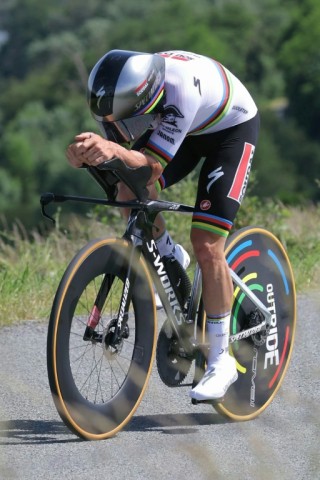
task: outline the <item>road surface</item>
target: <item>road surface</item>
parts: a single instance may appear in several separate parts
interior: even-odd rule
[[[257,420],[241,423],[235,423],[222,419],[209,405],[191,406],[187,387],[171,389],[162,384],[154,369],[146,395],[131,422],[114,438],[98,442],[81,441],[66,429],[55,410],[49,390],[46,369],[46,323],[24,322],[18,326],[0,329],[0,479],[35,480],[76,480],[97,479],[160,480],[185,478],[199,480],[213,479],[244,480],[315,480],[320,478],[320,383],[319,341],[320,333],[319,301],[314,294],[298,297],[298,327],[292,361],[282,387],[271,405]]]

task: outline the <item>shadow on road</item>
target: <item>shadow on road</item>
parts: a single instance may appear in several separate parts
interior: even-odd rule
[[[133,431],[137,432],[146,431],[161,431],[166,434],[181,434],[194,433],[197,431],[197,427],[200,426],[230,423],[231,421],[220,416],[221,415],[210,413],[194,413],[190,414],[168,414],[146,415],[136,415],[124,429],[124,431]]]
[[[35,420],[12,420],[14,421],[0,422],[0,445],[19,444],[43,444],[79,442],[82,441],[75,436],[71,438],[61,438],[61,436],[66,435],[70,437],[71,433],[62,422],[57,421]]]
[[[21,444],[47,444],[60,443],[81,442],[82,440],[78,438],[69,431],[62,421],[36,420],[14,420],[0,422],[0,445]],[[195,433],[198,426],[230,423],[230,421],[216,414],[206,413],[195,413],[193,414],[172,414],[140,415],[134,416],[128,424],[124,427],[123,432],[130,432],[159,431],[165,434],[179,435]]]

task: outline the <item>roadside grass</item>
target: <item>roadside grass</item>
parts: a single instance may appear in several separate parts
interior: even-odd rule
[[[8,325],[21,320],[45,319],[49,317],[54,295],[63,274],[68,264],[80,248],[92,238],[106,236],[106,227],[97,221],[73,217],[68,225],[68,229],[57,227],[46,234],[40,235],[37,231],[27,232],[19,221],[9,230],[3,223],[0,234],[0,326]]]
[[[73,216],[62,226],[58,214],[56,227],[46,233],[27,232],[19,221],[10,229],[3,219],[0,231],[0,326],[9,325],[14,322],[32,319],[48,319],[54,295],[64,271],[72,258],[79,249],[91,239],[106,236],[121,235],[124,224],[119,215],[113,213],[108,219],[102,217],[99,211],[93,214],[81,217]],[[253,224],[269,229],[281,240],[288,252],[292,265],[298,293],[304,293],[309,290],[319,290],[320,274],[320,207],[315,206],[288,208],[272,201],[262,203],[255,198],[248,197],[239,213],[236,228]],[[174,239],[181,243],[191,252],[191,246],[189,238],[190,216],[166,214],[168,228]],[[180,191],[176,198],[191,205],[194,199],[180,197]]]
[[[320,205],[306,205],[299,207],[287,207],[280,203],[271,200],[264,202],[251,197],[247,197],[244,202],[237,219],[236,227],[239,228],[248,225],[256,225],[267,229],[277,236],[284,246],[290,259],[295,279],[297,292],[302,293],[312,290],[319,291],[320,273]]]

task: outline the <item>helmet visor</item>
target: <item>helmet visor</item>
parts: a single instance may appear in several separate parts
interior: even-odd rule
[[[156,128],[161,119],[159,114],[147,114],[143,115],[113,122],[109,122],[101,121],[99,122],[102,132],[106,139],[120,144],[125,143],[130,143],[136,140],[147,130]]]

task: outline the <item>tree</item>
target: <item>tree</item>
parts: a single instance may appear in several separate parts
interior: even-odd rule
[[[317,92],[319,83],[319,5],[317,0],[200,0],[166,0],[133,2],[129,0],[60,0],[41,2],[37,0],[3,0],[0,5],[0,201],[2,212],[10,216],[20,214],[31,223],[39,211],[39,194],[44,189],[77,192],[88,192],[96,187],[83,171],[76,172],[67,165],[64,156],[65,148],[77,132],[96,128],[86,105],[86,84],[88,73],[97,60],[108,50],[115,48],[145,51],[155,51],[171,49],[193,50],[211,56],[222,62],[242,80],[252,93],[262,114],[262,129],[254,166],[257,172],[257,194],[265,196],[275,195],[285,200],[298,201],[304,196],[315,200],[319,199],[319,190],[316,186],[320,161],[318,133],[320,98]],[[289,109],[279,118],[271,113],[273,102],[288,97]]]
[[[315,140],[319,141],[320,107],[320,97],[319,93],[320,77],[320,3],[316,0],[304,0],[296,12],[294,20],[286,34],[284,43],[280,53],[280,58],[285,76],[287,93],[289,100],[289,105],[288,114],[296,118],[298,127],[311,135]]]

